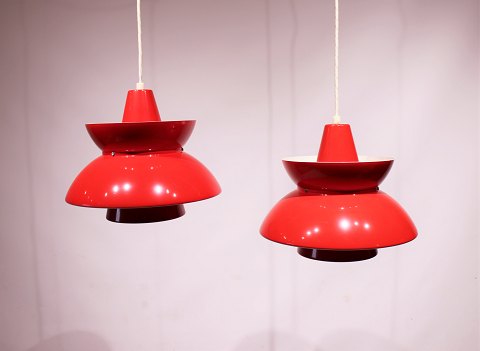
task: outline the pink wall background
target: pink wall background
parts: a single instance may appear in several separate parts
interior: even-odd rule
[[[333,113],[332,54],[333,0],[186,0],[144,1],[144,74],[146,86],[154,90],[163,119],[198,118],[197,127],[186,149],[209,167],[224,187],[221,197],[187,206],[187,216],[175,221],[144,225],[120,225],[106,222],[104,211],[77,208],[64,204],[65,193],[77,172],[99,153],[83,126],[87,122],[119,122],[127,90],[136,87],[136,41],[135,0],[90,0],[0,1],[0,196],[0,351],[138,351],[142,350],[275,351],[358,351],[479,350],[479,225],[479,120],[479,3],[473,0],[341,0],[341,114],[352,126],[360,154],[391,155],[397,160],[383,187],[409,211],[421,234],[416,241],[404,246],[382,250],[374,260],[351,264],[320,263],[302,258],[293,249],[268,242],[258,235],[259,224],[273,204],[294,186],[281,166],[281,157],[316,153],[323,127]]]

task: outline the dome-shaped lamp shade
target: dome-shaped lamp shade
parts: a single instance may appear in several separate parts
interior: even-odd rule
[[[395,200],[377,188],[388,173],[393,163],[392,159],[385,158],[357,157],[355,149],[350,147],[350,155],[335,153],[343,144],[342,139],[346,137],[348,145],[354,145],[349,125],[342,125],[327,125],[326,130],[333,128],[337,131],[344,128],[344,136],[338,135],[329,142],[322,141],[320,155],[328,155],[328,161],[322,161],[322,157],[311,156],[287,158],[282,161],[287,172],[298,187],[278,202],[266,217],[260,229],[261,234],[267,239],[280,243],[297,247],[300,255],[313,259],[327,261],[355,261],[373,258],[377,253],[377,249],[402,244],[413,240],[417,235],[417,230],[408,215]],[[345,157],[359,161],[339,161]]]
[[[213,197],[219,194],[221,190],[219,185],[211,173],[196,159],[183,151],[183,146],[193,131],[195,121],[161,121],[151,90],[135,90],[128,93],[123,123],[90,124],[86,126],[91,137],[102,151],[102,155],[95,159],[80,172],[72,184],[66,196],[66,202],[79,206],[102,208],[107,208],[107,220],[123,223],[144,223],[162,221],[181,217],[185,212],[183,204]]]

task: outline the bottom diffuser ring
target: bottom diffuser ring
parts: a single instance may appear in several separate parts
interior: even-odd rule
[[[112,222],[121,223],[149,223],[165,221],[179,218],[185,214],[185,210],[183,205],[173,205],[169,206],[154,207],[140,208],[119,208],[107,209],[106,219]]]
[[[361,261],[373,258],[377,255],[377,249],[357,250],[327,250],[319,249],[301,248],[301,247],[296,250],[302,256],[311,259],[320,261],[337,262],[350,262]]]

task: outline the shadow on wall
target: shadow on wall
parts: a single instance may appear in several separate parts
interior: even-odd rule
[[[361,330],[346,329],[344,330],[339,330],[322,337],[321,342],[322,347],[314,350],[315,351],[353,351],[351,350],[360,351],[408,351],[408,349],[399,344],[394,340],[388,339],[382,336],[376,335],[370,332]]]
[[[315,349],[314,346],[307,341],[294,334],[286,332],[266,331],[245,336],[232,351],[308,351],[324,351],[319,349]]]
[[[270,332],[266,331],[248,335],[242,339],[232,351],[324,351],[409,351],[407,349],[390,340],[383,337],[359,330],[343,330],[328,334],[316,343],[312,343],[292,333],[284,332]]]
[[[79,331],[73,331],[60,334],[40,342],[36,345],[26,350],[27,351],[112,351],[107,342],[97,335],[89,332]]]

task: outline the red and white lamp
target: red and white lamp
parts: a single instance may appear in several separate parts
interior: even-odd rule
[[[322,261],[345,262],[365,260],[376,256],[377,249],[407,243],[418,235],[414,224],[408,215],[397,202],[385,193],[379,190],[379,186],[392,167],[393,158],[358,157],[350,126],[346,124],[341,124],[338,114],[338,0],[336,0],[335,53],[335,92],[336,112],[333,124],[325,125],[318,156],[293,157],[284,159],[283,164],[289,175],[298,188],[289,193],[274,206],[261,225],[260,232],[264,237],[275,242],[297,247],[300,255],[308,258]]]
[[[282,161],[291,179],[297,184],[297,189],[288,194],[275,205],[263,222],[260,231],[265,238],[279,243],[298,247],[298,254],[309,258],[326,261],[357,261],[374,257],[377,253],[377,249],[401,244],[411,241],[417,236],[417,231],[411,219],[398,203],[378,188],[392,167],[393,159],[357,156],[349,124],[329,124],[325,127],[318,157],[312,156],[287,158]]]
[[[196,159],[182,150],[192,132],[195,125],[195,120],[162,121],[152,91],[143,88],[141,73],[141,46],[140,1],[137,0],[139,35],[139,82],[136,89],[128,92],[122,123],[86,124],[87,132],[103,153],[85,167],[74,180],[66,195],[66,202],[73,205],[107,209],[107,220],[120,223],[145,223],[163,221],[181,217],[185,212],[183,204],[206,199],[216,196],[221,192],[220,186],[209,170]]]

